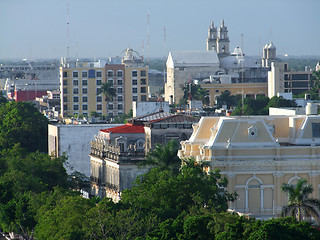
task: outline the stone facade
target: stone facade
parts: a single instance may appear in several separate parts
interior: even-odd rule
[[[207,162],[212,169],[218,168],[229,180],[228,191],[236,191],[239,196],[234,203],[230,203],[230,208],[240,212],[246,213],[261,218],[268,218],[278,216],[281,212],[282,207],[287,204],[287,197],[281,190],[282,183],[293,184],[300,178],[305,178],[315,188],[312,197],[318,198],[320,191],[320,116],[260,116],[238,117],[203,117],[198,124],[194,126],[194,131],[189,140],[181,142],[183,150],[179,151],[179,157],[195,157],[197,161]]]

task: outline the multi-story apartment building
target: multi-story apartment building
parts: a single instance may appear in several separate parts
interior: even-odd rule
[[[100,62],[89,63],[85,62],[68,63],[64,62],[60,68],[60,79],[61,101],[61,114],[63,117],[68,116],[72,116],[77,114],[87,116],[92,112],[100,113],[106,115],[106,103],[103,99],[102,94],[98,94],[100,90],[103,81],[105,81],[105,68],[104,64]]]
[[[143,58],[139,56],[134,50],[130,49],[126,49],[126,53],[121,62],[125,65],[125,105],[124,109],[127,114],[132,108],[132,102],[143,102],[148,101],[148,67],[143,63]],[[133,55],[137,54],[137,56]]]
[[[125,66],[122,64],[107,64],[105,67],[105,71],[106,79],[107,81],[112,83],[115,90],[117,96],[113,98],[113,101],[108,101],[107,104],[107,115],[110,116],[116,116],[116,115],[124,113],[125,99],[125,93],[124,89],[125,85]],[[104,95],[100,97],[104,100]]]
[[[297,95],[307,91],[311,89],[312,85],[310,81],[313,77],[313,71],[309,70],[305,71],[299,71],[289,70],[288,63],[284,62],[275,62],[271,64],[271,69],[268,74],[268,97],[270,98],[277,95],[279,93],[291,93]]]
[[[68,63],[62,62],[60,69],[61,106],[61,114],[63,117],[68,116],[72,116],[76,114],[87,116],[92,112],[96,112],[103,115],[114,116],[129,112],[132,108],[132,101],[148,101],[148,69],[145,65],[142,57],[132,49],[126,49],[121,62],[113,63],[115,62],[103,63],[102,61],[89,63],[85,62]],[[101,91],[102,84],[106,81],[111,82],[117,95],[111,100],[106,101],[105,97]]]

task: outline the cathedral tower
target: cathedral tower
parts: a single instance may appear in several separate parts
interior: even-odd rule
[[[207,45],[207,51],[212,50],[216,50],[217,48],[217,29],[214,25],[213,21],[212,21],[210,26],[208,30]]]
[[[222,20],[221,25],[218,30],[217,42],[216,46],[217,46],[216,50],[217,50],[218,55],[222,56],[224,55],[228,55],[229,53],[229,44],[230,40],[229,40],[227,27],[224,24],[224,20]]]
[[[271,41],[270,44],[266,44],[263,49],[262,66],[263,67],[271,67],[271,62],[275,62],[276,60],[276,48],[275,46]]]

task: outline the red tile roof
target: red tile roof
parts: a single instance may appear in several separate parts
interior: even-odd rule
[[[135,125],[127,123],[127,124],[111,128],[105,129],[100,130],[100,131],[110,133],[144,133],[144,126],[139,125]]]

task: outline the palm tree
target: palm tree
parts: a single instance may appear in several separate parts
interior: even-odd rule
[[[149,152],[146,157],[146,160],[139,165],[144,166],[148,166],[157,167],[161,169],[169,169],[173,171],[178,170],[181,164],[181,160],[180,159],[177,155],[178,149],[178,145],[176,141],[172,140],[165,145],[156,144],[156,145],[153,151]]]
[[[116,92],[114,88],[113,87],[113,83],[111,82],[106,82],[102,83],[101,89],[98,93],[98,94],[103,93],[105,95],[105,99],[107,102],[112,100],[114,96],[115,97],[116,96]]]
[[[311,219],[311,217],[319,223],[320,215],[320,201],[316,199],[308,199],[308,195],[312,193],[313,189],[311,185],[307,184],[307,180],[303,179],[299,179],[296,185],[284,184],[282,186],[282,191],[288,194],[288,206],[284,206],[282,212],[283,217],[288,215],[295,216],[298,221],[302,221],[305,217]]]

